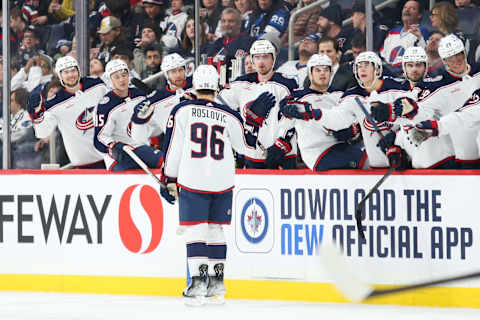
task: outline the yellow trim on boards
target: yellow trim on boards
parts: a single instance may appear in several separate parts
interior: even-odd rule
[[[94,276],[60,275],[6,274],[0,274],[0,291],[31,291],[77,293],[106,294],[144,295],[157,296],[180,296],[186,282],[184,278],[129,277],[123,276]],[[338,303],[344,303],[348,302],[336,290],[333,285],[328,283],[308,282],[255,280],[226,280],[227,292],[227,298],[237,299],[280,300]],[[459,307],[470,308],[480,308],[480,288],[434,287],[414,291],[407,293],[397,294],[369,300],[367,304],[387,304],[417,306]],[[382,288],[391,288],[395,286],[378,286]]]

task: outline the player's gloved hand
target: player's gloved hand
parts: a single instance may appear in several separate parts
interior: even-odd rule
[[[197,100],[197,98],[196,94],[192,91],[185,91],[181,97],[180,96],[180,100],[181,102],[187,100]]]
[[[44,111],[43,104],[43,98],[41,94],[37,93],[33,93],[29,96],[27,104],[27,110],[30,115],[31,118],[34,119],[40,118]]]
[[[412,99],[407,97],[402,97],[404,98],[400,98],[396,99],[393,105],[393,113],[398,117],[402,116],[411,119],[413,119],[418,112],[418,105],[416,101]]]
[[[396,170],[397,171],[402,171],[408,168],[408,159],[405,151],[399,147],[395,145],[391,145],[388,149],[387,148],[386,155],[389,161],[390,166]]]
[[[433,136],[435,137],[439,135],[438,124],[439,123],[435,120],[427,120],[419,123],[415,126],[417,130],[421,130],[425,132],[429,136],[426,138]]]
[[[178,197],[178,189],[176,183],[176,179],[173,179],[165,176],[162,171],[160,190],[160,195],[169,203],[173,205]]]
[[[236,153],[235,156],[235,168],[239,168],[240,169],[245,168],[245,159],[244,155]]]
[[[134,111],[132,115],[131,120],[133,123],[139,124],[143,124],[149,121],[152,115],[154,110],[154,107],[147,98],[134,107]]]
[[[290,119],[293,118],[299,119],[303,119],[303,115],[302,114],[299,110],[298,106],[295,104],[290,104],[292,103],[288,104],[285,104],[280,106],[280,111],[285,117]]]
[[[120,163],[125,163],[126,161],[130,161],[130,157],[123,149],[124,146],[128,146],[129,148],[134,149],[132,146],[119,142],[112,142],[114,143],[110,143],[108,152],[111,157],[115,160]]]
[[[394,111],[392,106],[393,105],[380,102],[373,102],[369,105],[371,105],[371,114],[374,119],[379,122],[389,121],[390,122],[394,122],[398,116]]]
[[[274,96],[268,92],[264,92],[256,99],[250,103],[245,106],[246,122],[248,124],[256,127],[260,127],[263,125],[263,121],[267,118],[270,111],[275,105],[276,101]]]
[[[391,131],[381,138],[377,145],[382,151],[382,152],[386,153],[389,148],[394,145],[395,140],[396,136],[396,133],[392,131]]]
[[[360,127],[358,123],[354,123],[356,124],[353,124],[349,127],[341,130],[335,131],[332,132],[332,134],[337,140],[341,142],[354,143],[360,136]]]
[[[267,149],[267,156],[265,161],[265,165],[267,169],[277,169],[280,163],[284,156],[290,152],[292,148],[291,144],[285,140],[281,138],[277,138],[277,139],[273,145]]]

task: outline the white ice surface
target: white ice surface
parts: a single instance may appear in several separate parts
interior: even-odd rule
[[[0,292],[0,320],[128,320],[167,319],[179,319],[196,320],[200,319],[217,320],[227,320],[236,319],[249,320],[260,319],[264,320],[275,319],[308,320],[312,319],[329,320],[373,320],[380,319],[395,320],[402,319],[441,320],[445,319],[454,320],[480,319],[480,309],[431,308],[423,307],[407,307],[364,305],[332,304],[297,302],[268,301],[248,300],[227,300],[226,304],[222,306],[211,305],[200,307],[188,307],[184,305],[182,298],[150,297],[140,296],[102,295],[43,293],[5,292]]]

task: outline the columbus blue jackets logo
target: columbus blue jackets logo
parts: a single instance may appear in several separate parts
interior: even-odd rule
[[[241,223],[242,231],[244,236],[249,242],[254,243],[258,243],[262,241],[267,233],[268,229],[269,223],[268,213],[265,204],[258,198],[254,197],[247,200],[242,209],[241,216]]]
[[[85,131],[94,127],[93,118],[93,114],[94,108],[93,106],[84,110],[79,116],[76,121],[76,127],[80,130]]]

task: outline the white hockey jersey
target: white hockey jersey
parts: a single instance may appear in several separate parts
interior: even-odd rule
[[[371,109],[370,102],[378,102],[389,103],[393,102],[396,98],[405,96],[409,93],[402,84],[389,78],[386,78],[382,80],[382,86],[378,91],[374,91],[370,93],[361,87],[357,87],[347,90],[342,97],[337,108],[322,110],[322,116],[318,123],[331,130],[340,130],[348,127],[356,121],[360,124],[364,143],[370,166],[374,168],[384,168],[390,166],[386,156],[377,145],[380,139],[379,135],[370,121],[368,120],[355,100],[357,96],[365,107],[369,113]],[[391,129],[392,124],[388,122],[376,122],[377,125],[382,132]]]
[[[235,164],[232,148],[240,154],[245,154],[247,149],[254,148],[248,146],[244,133],[243,121],[240,115],[226,106],[207,100],[195,100],[191,101],[184,101],[177,105],[172,111],[168,122],[164,150],[166,150],[164,162],[164,174],[171,178],[177,178],[177,184],[182,188],[193,192],[212,193],[222,193],[230,190],[234,187]]]
[[[130,88],[128,97],[122,98],[112,91],[106,94],[102,101],[98,105],[95,110],[95,127],[94,144],[96,149],[103,154],[105,163],[107,170],[116,162],[108,153],[108,148],[111,143],[120,142],[136,147],[145,144],[134,140],[131,136],[130,129],[130,122],[134,107],[140,102],[144,100],[145,96],[143,92],[135,88]]]
[[[41,113],[32,115],[35,132],[38,138],[43,138],[47,137],[54,131],[57,126],[61,132],[66,152],[71,162],[74,166],[82,166],[98,162],[102,160],[102,155],[97,151],[93,145],[94,124],[93,122],[94,108],[102,99],[107,91],[105,84],[97,78],[85,77],[81,79],[81,89],[73,94],[64,89],[60,89],[55,96],[44,102]]]
[[[315,170],[316,162],[323,153],[334,145],[340,143],[330,132],[330,131],[315,120],[305,121],[297,119],[289,119],[283,116],[280,121],[280,134],[287,131],[291,128],[294,127],[297,134],[298,146],[304,162],[311,170]],[[324,110],[336,107],[344,92],[338,91],[323,93],[309,89],[295,90],[292,95],[293,98],[299,100],[310,103],[314,107]]]
[[[301,65],[298,60],[294,60],[296,61],[288,61],[281,65],[277,70],[277,72],[282,74],[285,77],[290,79],[294,79],[297,83],[298,87],[303,87],[303,84],[305,80],[308,75],[307,66],[305,65]]]
[[[20,109],[15,115],[11,115],[10,128],[11,143],[19,143],[23,141],[27,136],[33,125],[28,113],[26,110]],[[0,118],[0,140],[4,139],[3,138],[3,122],[4,124],[3,118]]]
[[[180,10],[173,11],[169,9],[165,18],[160,24],[160,28],[161,27],[165,35],[173,36],[179,40],[181,40],[181,35],[188,17],[187,13]]]
[[[245,107],[264,92],[269,92],[274,95],[276,102],[275,106],[272,108],[262,127],[256,128],[246,125],[247,130],[257,137],[257,147],[254,149],[247,149],[248,153],[244,155],[247,160],[256,161],[263,161],[266,157],[266,150],[273,145],[278,136],[279,128],[279,121],[281,117],[279,110],[279,102],[284,98],[290,95],[297,86],[295,80],[286,78],[276,71],[272,78],[266,82],[258,82],[257,73],[251,73],[237,78],[234,82],[230,83],[230,87],[222,90],[219,99],[224,101],[228,106],[241,113],[244,120],[245,118]],[[297,153],[296,142],[296,136],[294,135],[289,142],[292,146],[292,150],[285,157],[295,157]]]

